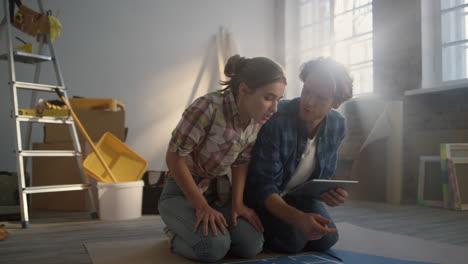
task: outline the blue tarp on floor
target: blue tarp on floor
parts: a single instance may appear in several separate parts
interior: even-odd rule
[[[435,264],[431,262],[426,262],[410,261],[371,255],[340,250],[329,250],[329,254],[323,253],[311,253],[278,257],[269,259],[263,259],[244,261],[234,263],[251,264],[315,264],[313,263],[322,264],[391,264]]]

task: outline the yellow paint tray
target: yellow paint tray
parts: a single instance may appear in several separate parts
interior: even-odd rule
[[[124,182],[137,181],[141,179],[147,167],[147,161],[140,156],[119,139],[109,132],[106,132],[99,141],[96,147],[118,182]],[[95,153],[91,152],[84,161],[83,166],[86,172],[87,173],[99,181],[106,183],[113,183],[112,179],[105,170],[103,165],[99,161]]]

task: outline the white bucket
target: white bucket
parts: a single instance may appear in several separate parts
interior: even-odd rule
[[[99,215],[101,220],[126,220],[141,217],[142,213],[142,198],[144,182],[140,180],[141,181],[136,181],[117,183],[106,183],[98,182],[97,184],[99,204]]]

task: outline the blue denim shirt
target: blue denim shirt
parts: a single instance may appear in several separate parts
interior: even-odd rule
[[[264,201],[273,193],[279,194],[284,190],[298,166],[305,148],[308,136],[307,124],[299,118],[299,107],[300,97],[292,100],[282,100],[278,106],[278,112],[274,114],[270,120],[263,126],[258,134],[256,143],[252,151],[252,158],[249,167],[249,172],[247,177],[244,196],[246,204],[250,207],[261,209],[264,205]],[[317,140],[316,151],[317,166],[309,178],[330,179],[336,170],[337,162],[337,151],[342,141],[345,136],[346,128],[345,118],[337,111],[331,110],[321,122]]]

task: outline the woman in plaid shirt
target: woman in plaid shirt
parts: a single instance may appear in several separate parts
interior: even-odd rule
[[[171,250],[175,253],[194,260],[214,262],[222,258],[228,253],[236,257],[250,258],[259,253],[263,247],[263,227],[258,217],[253,210],[245,206],[243,200],[243,193],[251,151],[260,127],[277,111],[277,105],[284,92],[286,81],[282,68],[276,62],[264,57],[247,58],[235,55],[228,60],[224,72],[229,80],[222,83],[225,89],[197,98],[184,112],[182,118],[172,134],[167,153],[166,160],[170,173],[159,202],[159,211],[166,226],[165,231],[171,239]]]

